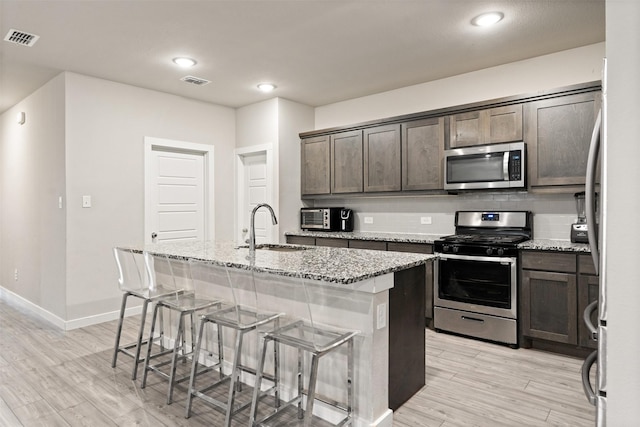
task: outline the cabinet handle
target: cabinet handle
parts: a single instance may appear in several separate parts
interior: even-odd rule
[[[473,321],[481,323],[484,323],[484,320],[482,319],[476,318],[465,316],[461,316],[461,319],[466,320]]]

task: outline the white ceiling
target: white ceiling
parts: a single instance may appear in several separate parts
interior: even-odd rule
[[[318,106],[603,41],[605,37],[605,0],[202,0],[198,1],[118,0],[0,0],[0,40],[13,28],[41,36],[33,48],[0,41],[0,111],[6,110],[62,71],[69,71],[233,107],[246,105],[276,96],[312,106]],[[506,15],[503,21],[491,28],[473,27],[469,21],[480,12],[500,10]],[[194,57],[199,64],[186,71],[175,66],[170,59],[180,55]],[[188,74],[212,81],[206,87],[190,85],[179,80]],[[279,87],[275,92],[266,95],[256,90],[257,82],[272,81]]]

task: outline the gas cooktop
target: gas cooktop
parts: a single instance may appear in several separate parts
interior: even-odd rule
[[[517,256],[517,245],[532,238],[532,213],[527,211],[479,211],[457,211],[455,218],[455,226],[456,234],[442,237],[434,242],[434,251],[440,253],[450,253],[462,255],[497,256]]]
[[[469,244],[506,245],[516,245],[529,239],[529,237],[520,235],[504,235],[482,234],[457,234],[453,235],[445,236],[438,240],[448,243]]]

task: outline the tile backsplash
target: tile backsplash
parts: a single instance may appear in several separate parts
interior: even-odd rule
[[[476,192],[457,195],[439,196],[354,197],[350,199],[332,200],[316,200],[314,206],[343,206],[354,210],[354,231],[437,234],[445,235],[454,233],[454,213],[458,210],[528,210],[533,212],[534,238],[570,240],[570,226],[577,218],[573,194],[535,194],[524,192]]]

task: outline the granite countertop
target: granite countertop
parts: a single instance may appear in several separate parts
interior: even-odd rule
[[[443,237],[443,235],[427,234],[391,233],[381,232],[377,233],[373,232],[333,232],[311,231],[297,231],[293,232],[286,232],[285,236],[296,236],[358,240],[377,241],[382,241],[404,243],[412,243],[433,244],[435,240]],[[580,243],[574,243],[565,240],[551,239],[533,239],[518,245],[518,249],[525,250],[531,250],[573,252],[589,253],[590,249],[588,244]]]
[[[235,268],[251,270],[292,277],[299,277],[333,283],[348,284],[421,265],[427,263],[435,255],[389,252],[370,250],[292,245],[263,245],[265,246],[305,248],[299,251],[281,252],[273,250],[257,249],[254,257],[250,258],[248,247],[239,247],[231,242],[211,242],[191,241],[189,242],[163,242],[154,244],[135,246],[125,246],[121,248],[141,252],[146,251],[153,254],[170,256],[182,259],[192,259]]]
[[[336,232],[314,231],[306,231],[287,232],[284,234],[287,236],[315,237],[373,241],[382,241],[404,243],[414,243],[433,244],[434,240],[440,239],[444,235],[428,234],[395,233],[385,232]]]
[[[574,243],[565,240],[545,239],[533,239],[517,245],[520,250],[539,250],[573,252],[589,253],[590,249],[589,245],[585,243]]]

